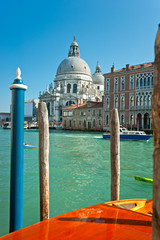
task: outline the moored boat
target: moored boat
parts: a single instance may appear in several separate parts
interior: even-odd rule
[[[24,148],[39,148],[35,146],[34,146],[31,144],[25,144],[24,142]]]
[[[2,124],[2,128],[5,129],[11,129],[11,122],[5,122]]]
[[[152,137],[152,135],[148,135],[143,131],[130,131],[123,127],[124,128],[120,128],[120,140],[133,140],[131,141],[143,140],[147,141],[148,140]],[[110,139],[111,136],[110,133],[104,133],[103,136],[104,139]]]
[[[135,180],[142,181],[146,182],[153,183],[153,179],[143,177],[137,176],[135,176]]]
[[[153,211],[152,204],[153,204],[153,200],[151,199],[147,201],[146,199],[127,199],[123,200],[120,200],[108,202],[104,203],[110,206],[115,206],[117,207],[126,209],[131,210],[136,212],[140,212],[146,214],[152,215]]]
[[[147,240],[151,239],[152,231],[152,217],[148,215],[148,211],[152,208],[152,202],[147,203],[145,199],[135,200],[123,200],[127,203],[132,204],[140,204],[139,208],[135,211],[131,211],[131,208],[127,209],[116,206],[116,202],[121,202],[117,201],[99,204],[74,211],[40,222],[28,227],[19,230],[2,237],[1,240],[7,240],[16,239],[23,240],[32,239],[36,240],[47,239],[67,239],[74,240],[81,239],[86,240],[91,239],[95,240],[100,239],[110,239],[117,240],[124,239],[128,240],[143,239]],[[123,201],[121,201],[122,206]]]

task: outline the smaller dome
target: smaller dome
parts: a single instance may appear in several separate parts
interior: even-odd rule
[[[93,83],[94,84],[104,85],[104,77],[101,71],[101,69],[98,61],[97,63],[96,70],[94,74],[92,75]]]

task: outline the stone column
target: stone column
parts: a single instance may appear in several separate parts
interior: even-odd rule
[[[152,129],[152,115],[150,115],[150,129]]]
[[[50,116],[52,116],[52,101],[50,101]]]
[[[142,130],[144,127],[144,115],[142,115]]]

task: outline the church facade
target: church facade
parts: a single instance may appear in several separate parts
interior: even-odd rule
[[[87,102],[88,100],[93,101],[102,101],[102,97],[104,93],[104,78],[100,67],[98,61],[95,72],[92,76],[91,71],[88,65],[80,56],[80,52],[79,47],[74,37],[74,40],[71,45],[69,50],[68,57],[62,61],[58,67],[54,81],[54,84],[52,83],[47,87],[45,91],[39,93],[39,100],[45,102],[46,102],[48,110],[49,117],[49,121],[54,122],[58,122],[62,121],[62,108],[67,107],[72,105],[70,104],[77,104],[78,99],[83,99],[83,102]]]

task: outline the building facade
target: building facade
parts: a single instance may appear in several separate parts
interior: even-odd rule
[[[6,122],[11,122],[11,113],[0,113],[0,125],[1,127],[3,123]]]
[[[40,91],[39,97],[40,101],[46,102],[48,110],[49,118],[50,122],[57,122],[62,121],[62,108],[65,107],[71,106],[71,104],[76,104],[78,99],[82,98],[84,103],[89,100],[95,101],[99,100],[101,102],[104,91],[104,78],[100,68],[99,63],[97,63],[96,70],[92,77],[91,71],[88,65],[80,56],[79,47],[74,37],[74,40],[71,45],[69,50],[68,57],[62,61],[58,67],[54,81],[54,86],[52,82],[46,89],[42,94]]]
[[[38,104],[39,100],[38,99],[34,99],[32,100],[28,100],[24,102],[24,120],[29,122],[33,122],[37,121]]]
[[[86,103],[82,103],[84,102],[80,100],[77,104],[74,104],[68,107],[64,108],[63,109],[63,119],[62,123],[63,129],[83,130],[102,131],[103,129],[103,103],[101,102],[97,102],[89,101]]]
[[[152,117],[151,112],[153,88],[154,74],[154,63],[145,63],[145,64],[130,66],[127,63],[126,67],[119,70],[115,70],[114,65],[111,69],[111,72],[104,74],[105,79],[104,90],[103,115],[104,116],[103,121],[103,130],[110,130],[111,112],[113,108],[117,108],[119,113],[120,124],[130,129],[152,129]]]

